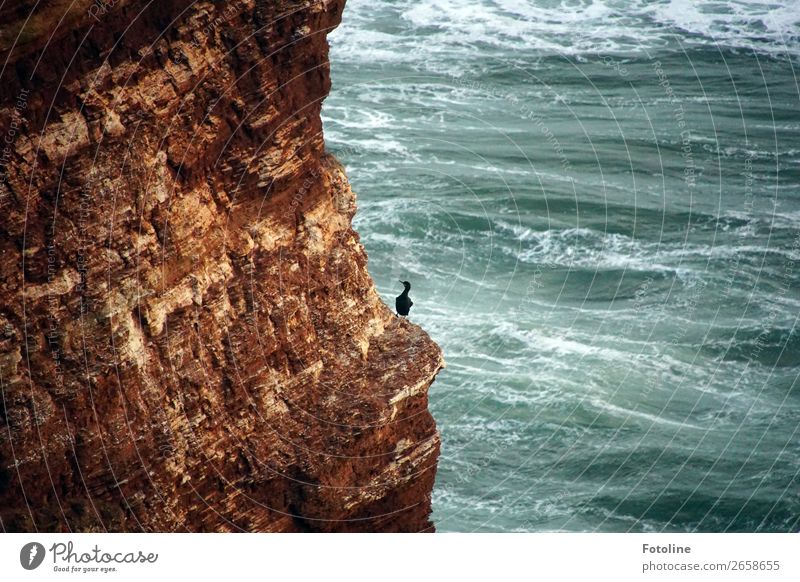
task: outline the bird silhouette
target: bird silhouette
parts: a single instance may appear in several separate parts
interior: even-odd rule
[[[404,290],[396,299],[395,306],[396,304],[396,310],[399,315],[404,317],[408,316],[411,306],[412,308],[413,302],[408,295],[411,287],[410,283],[406,281],[400,281],[404,286]]]

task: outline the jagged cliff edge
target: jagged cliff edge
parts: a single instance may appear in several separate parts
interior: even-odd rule
[[[430,499],[439,451],[439,436],[427,406],[427,390],[443,363],[440,350],[419,327],[396,318],[381,301],[366,270],[367,257],[351,224],[356,202],[340,164],[325,153],[319,108],[330,87],[326,35],[339,21],[345,0],[204,2],[123,0],[38,3],[26,0],[0,8],[0,53],[3,63],[0,94],[0,274],[0,525],[3,531],[430,531]]]

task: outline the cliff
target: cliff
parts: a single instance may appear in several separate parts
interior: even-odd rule
[[[123,0],[38,3],[25,0],[0,8],[0,60],[3,64],[0,93],[0,274],[0,526],[8,531],[429,531],[430,498],[439,450],[439,437],[427,406],[427,390],[443,363],[440,350],[420,328],[395,316],[381,301],[367,272],[367,256],[350,224],[357,205],[342,168],[325,150],[319,111],[330,86],[326,35],[339,21],[345,0],[212,2]]]

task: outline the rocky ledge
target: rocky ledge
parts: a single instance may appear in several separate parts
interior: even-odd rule
[[[419,327],[394,315],[381,301],[367,271],[367,255],[350,223],[357,206],[341,165],[325,152],[319,108],[330,87],[326,34],[338,24],[345,0],[212,2],[123,0],[38,3],[26,0],[0,6],[0,80],[0,217],[0,527],[10,531],[430,531],[430,498],[439,450],[439,436],[427,406],[427,390],[443,363],[440,350]]]

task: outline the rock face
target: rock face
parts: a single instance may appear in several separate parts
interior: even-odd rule
[[[345,0],[194,2],[184,0],[45,3],[22,28],[37,1],[25,0],[0,9],[0,56],[6,64],[0,77],[0,218],[0,526],[7,531],[430,531],[430,500],[440,441],[427,405],[427,389],[444,363],[439,349],[420,328],[393,315],[380,299],[366,270],[367,257],[351,225],[356,203],[342,168],[324,149],[319,107],[330,88],[326,35],[339,21]]]

